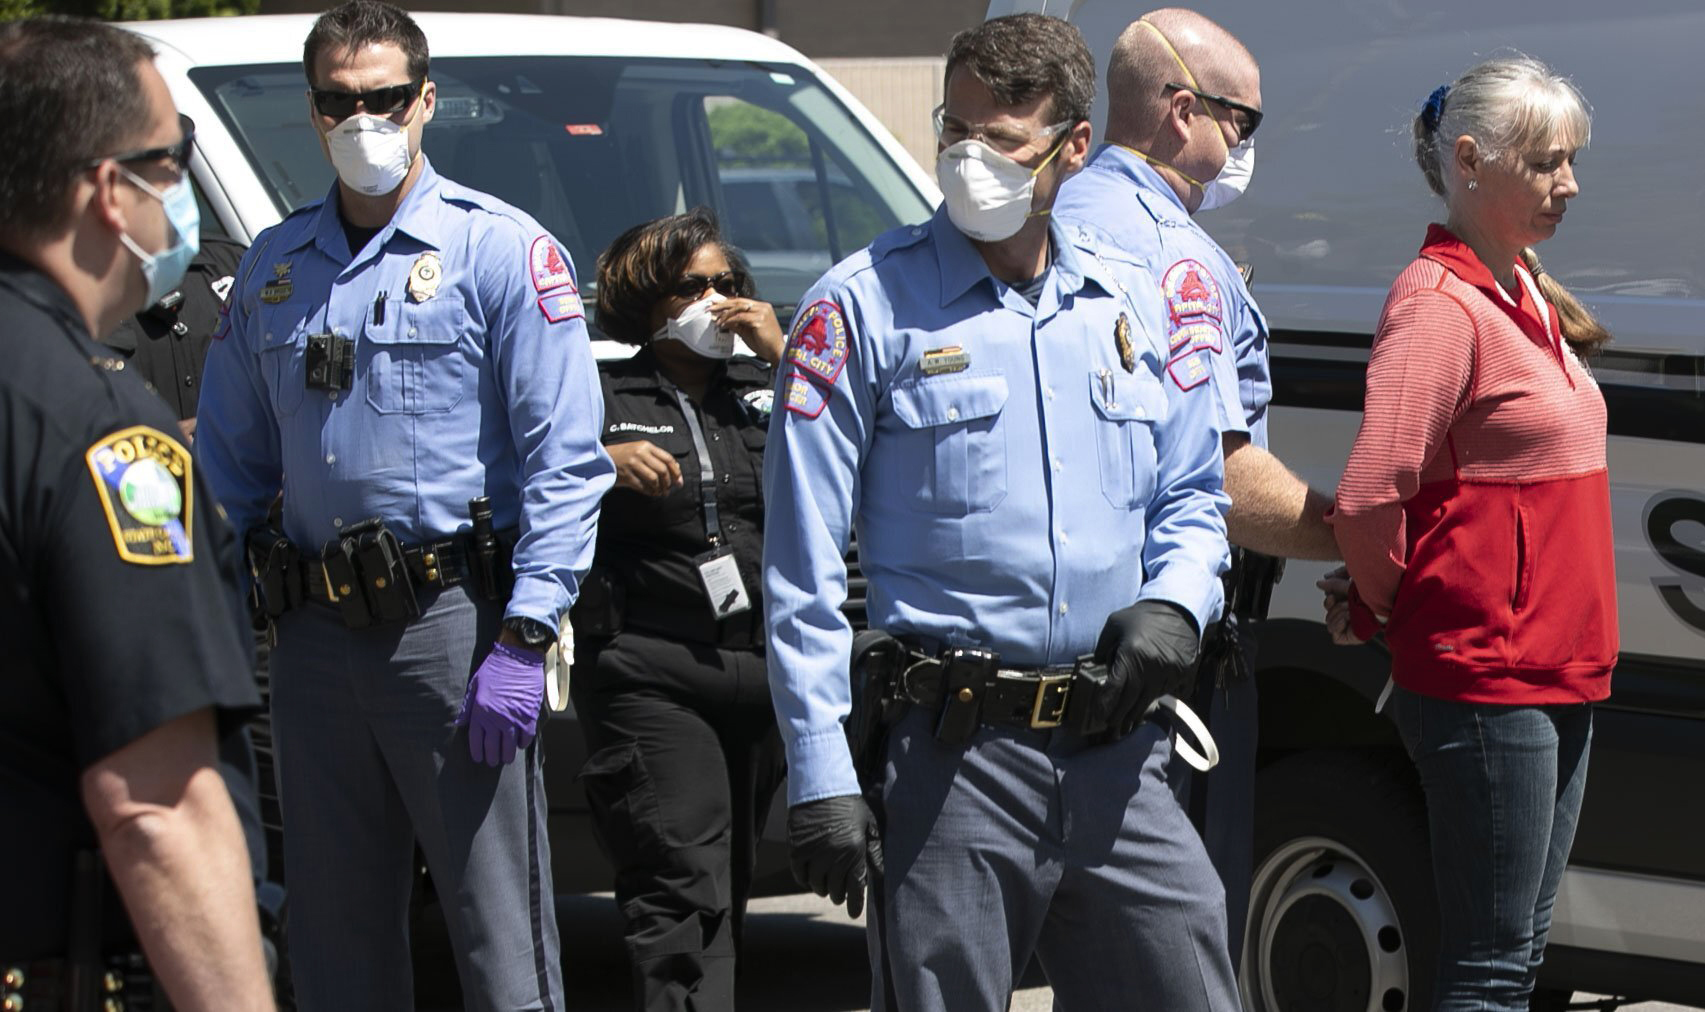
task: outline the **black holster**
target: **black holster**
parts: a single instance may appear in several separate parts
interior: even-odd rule
[[[305,576],[300,553],[277,527],[267,525],[251,529],[247,534],[245,547],[251,576],[250,605],[256,628],[262,628],[288,611],[300,607],[306,597]]]
[[[1225,619],[1212,625],[1204,638],[1201,671],[1211,675],[1217,687],[1224,688],[1228,683],[1244,680],[1252,676],[1240,638],[1239,628],[1265,619],[1269,611],[1273,587],[1283,577],[1284,559],[1233,546],[1231,550],[1231,566],[1223,579],[1225,594]]]
[[[867,629],[855,635],[851,651],[849,671],[852,693],[852,705],[845,729],[859,782],[867,792],[879,789],[883,774],[889,729],[899,716],[904,704],[897,700],[893,690],[909,653],[899,641],[882,630]]]
[[[500,535],[494,529],[491,505],[488,497],[477,497],[469,501],[470,531],[470,574],[476,592],[488,601],[507,602],[513,587],[512,544],[507,549],[499,543]]]
[[[327,542],[322,553],[323,573],[348,628],[412,621],[420,616],[420,609],[400,542],[378,517],[351,527],[340,537]]]

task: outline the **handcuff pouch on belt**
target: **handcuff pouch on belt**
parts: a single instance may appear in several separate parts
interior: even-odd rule
[[[419,618],[420,610],[401,544],[380,518],[372,518],[351,527],[340,536],[327,542],[322,552],[322,578],[326,580],[328,597],[337,605],[346,625],[351,628],[410,621]]]
[[[304,351],[305,383],[307,390],[344,391],[352,388],[355,344],[351,338],[325,333],[308,335]]]

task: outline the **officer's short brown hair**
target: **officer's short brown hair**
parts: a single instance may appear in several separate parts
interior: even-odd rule
[[[1051,96],[1048,123],[1067,121],[1073,124],[1088,120],[1095,90],[1094,60],[1078,29],[1062,19],[1041,14],[1025,13],[994,18],[956,34],[947,52],[944,82],[961,66],[986,86],[999,104],[1015,107],[1043,96]]]
[[[153,61],[154,53],[138,35],[94,20],[47,15],[0,25],[0,239],[15,242],[55,234],[70,223],[70,196],[79,172],[91,161],[132,149],[150,130],[151,111],[139,74],[140,65]]]
[[[330,51],[355,52],[373,45],[389,44],[397,46],[405,55],[409,80],[417,82],[425,79],[429,71],[429,52],[426,36],[407,12],[382,0],[350,0],[323,13],[315,22],[304,44],[304,71],[310,87],[317,87],[316,64],[318,57]]]

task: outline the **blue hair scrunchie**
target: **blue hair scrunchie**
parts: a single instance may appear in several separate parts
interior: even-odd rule
[[[1442,108],[1451,86],[1447,84],[1438,87],[1430,95],[1426,101],[1421,112],[1423,126],[1429,131],[1436,131],[1442,114]]]

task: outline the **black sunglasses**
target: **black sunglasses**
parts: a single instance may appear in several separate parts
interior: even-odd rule
[[[113,155],[93,158],[84,163],[83,168],[93,168],[109,160],[120,163],[168,160],[174,173],[180,176],[187,170],[194,141],[195,126],[190,117],[179,113],[178,118],[182,136],[178,142],[168,145],[131,151]]]
[[[1249,139],[1259,126],[1263,118],[1263,114],[1261,110],[1222,96],[1206,92],[1178,83],[1169,83],[1164,87],[1168,90],[1184,91],[1244,114],[1245,120],[1241,123],[1234,123],[1237,129],[1240,143]]]
[[[728,298],[736,297],[740,287],[740,277],[731,271],[726,271],[710,276],[687,273],[670,289],[670,293],[677,297],[687,299],[695,299],[703,293],[707,287]]]
[[[346,119],[355,114],[359,102],[370,115],[389,116],[407,108],[420,93],[425,81],[416,81],[359,92],[351,92],[314,88],[309,89],[315,109],[322,115],[339,120]]]

